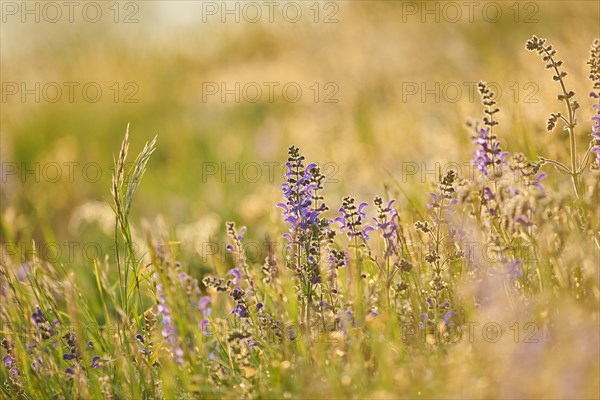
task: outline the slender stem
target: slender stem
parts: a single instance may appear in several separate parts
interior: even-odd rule
[[[571,175],[571,173],[570,169],[563,164],[557,161],[547,159],[543,159],[543,162],[547,162],[553,164],[557,167],[562,169],[565,173]]]
[[[569,97],[561,74],[553,58],[545,47],[544,51],[549,60],[552,61],[552,66],[555,72],[563,93],[564,99],[568,112],[568,117],[567,128],[569,135],[571,169],[570,173],[575,191],[578,199],[581,199],[582,196],[580,192],[579,173],[577,168],[576,149],[576,144],[574,128],[575,127],[574,118],[574,111],[571,105]]]

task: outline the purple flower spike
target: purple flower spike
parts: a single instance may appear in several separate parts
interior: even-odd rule
[[[472,139],[478,148],[474,153],[473,162],[481,173],[482,175],[486,176],[495,169],[506,164],[505,160],[509,154],[508,152],[503,152],[498,141],[494,135],[490,134],[489,128],[480,128]]]

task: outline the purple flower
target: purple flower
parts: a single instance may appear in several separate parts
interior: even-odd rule
[[[246,341],[245,341],[247,345],[250,350],[254,350],[256,346],[256,342],[254,340],[250,339],[246,339]]]
[[[327,209],[324,203],[317,207],[315,202],[320,198],[315,198],[315,193],[320,187],[314,181],[313,172],[318,171],[318,166],[313,163],[304,168],[303,163],[304,157],[299,154],[299,149],[293,146],[289,150],[289,160],[286,164],[287,169],[286,176],[286,182],[281,185],[285,201],[285,203],[279,203],[276,205],[284,210],[283,217],[284,221],[290,224],[290,232],[293,233],[299,230],[304,231],[308,230],[310,226],[318,224],[318,219],[321,212]]]
[[[248,311],[247,311],[246,307],[242,304],[238,303],[231,313],[236,314],[241,318],[245,318],[249,317]]]
[[[90,339],[87,344],[87,348],[90,349],[94,348],[93,342]]]
[[[542,172],[537,175],[534,183],[533,184],[539,191],[541,194],[545,193],[545,190],[543,184],[540,182],[547,177],[547,174],[543,172]]]
[[[240,271],[238,267],[236,267],[231,269],[227,272],[227,275],[231,275],[234,277],[233,282],[235,284],[236,284],[242,279]]]
[[[600,167],[600,104],[595,104],[592,106],[596,112],[596,113],[592,118],[593,123],[591,137],[592,135],[592,152],[596,154],[596,158],[595,163],[596,167]]]
[[[450,321],[450,318],[457,314],[456,313],[455,311],[449,311],[445,313],[444,317],[444,321],[445,325],[449,326],[453,326],[454,324],[454,323]]]
[[[522,262],[521,260],[516,260],[511,266],[508,270],[507,273],[508,275],[512,275],[519,278],[522,277],[522,271],[518,268],[519,266]]]
[[[12,366],[14,362],[14,359],[11,357],[7,355],[2,360],[6,368],[10,369]]]
[[[31,366],[34,371],[39,371],[42,367],[42,361],[43,361],[41,356],[38,356],[37,360],[33,362],[32,362]]]
[[[201,331],[205,334],[211,333],[210,332],[208,328],[210,321],[206,318],[202,320],[200,325]]]
[[[211,300],[210,296],[203,296],[199,301],[199,307],[200,311],[204,312],[207,310],[207,306],[210,302]],[[208,310],[210,310],[209,308]]]
[[[66,361],[69,361],[75,359],[75,356],[73,354],[67,353],[63,355],[63,359]]]
[[[421,329],[424,329],[426,326],[427,322],[429,322],[429,318],[428,314],[424,313],[422,313],[418,316],[423,319],[423,322],[419,322],[419,325]]]
[[[74,373],[73,369],[69,368],[67,368],[65,369],[65,373],[66,373],[70,375],[74,375]]]
[[[157,296],[159,303],[158,308],[158,312],[161,317],[161,322],[163,326],[161,333],[175,354],[180,349],[177,343],[178,331],[176,327],[173,323],[173,320],[168,306],[166,302],[166,298],[164,293],[162,284],[156,284],[157,292]],[[179,363],[182,359],[176,357],[176,361]]]
[[[364,211],[368,204],[363,202],[356,208],[354,198],[347,196],[343,198],[342,204],[338,211],[343,215],[329,222],[336,222],[340,223],[340,232],[346,232],[348,238],[352,240],[356,237],[360,237],[365,241],[369,240],[368,232],[372,231],[375,229],[368,225],[363,226],[363,222],[366,218],[366,214]]]
[[[490,172],[490,168],[495,169],[506,164],[505,160],[509,153],[502,151],[500,144],[497,140],[495,135],[491,134],[489,128],[479,128],[475,136],[472,136],[473,141],[478,147],[475,151],[473,161],[481,173],[486,177]]]
[[[395,200],[391,200],[388,202],[386,207],[383,207],[383,200],[379,197],[375,197],[374,203],[378,209],[378,217],[373,219],[376,227],[380,232],[382,236],[387,242],[386,255],[390,256],[397,249],[398,245],[397,241],[398,237],[399,221],[399,216],[396,210],[392,206]]]
[[[239,228],[237,240],[241,242],[243,240],[243,236],[246,230],[246,228],[247,227],[243,226],[240,229]]]
[[[98,363],[99,359],[100,361],[100,356],[97,356],[93,357],[91,365],[92,368],[98,368],[101,366]]]
[[[27,276],[27,274],[31,271],[27,262],[25,262],[21,264],[17,271],[17,277],[20,282],[24,282],[26,280]]]
[[[34,323],[36,326],[37,327],[41,324],[47,321],[42,311],[39,307],[40,306],[36,306],[36,308],[32,316]]]

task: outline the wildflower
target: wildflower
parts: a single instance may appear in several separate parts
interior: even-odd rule
[[[73,332],[69,332],[62,337],[66,340],[69,349],[69,353],[64,354],[63,357],[64,360],[76,360],[78,363],[81,359],[80,354],[78,347],[77,336]]]
[[[395,200],[390,200],[384,208],[383,205],[383,201],[381,197],[375,197],[374,202],[378,210],[378,218],[373,218],[376,228],[380,231],[382,236],[387,241],[386,250],[386,255],[389,256],[395,251],[398,246],[397,239],[398,239],[399,219],[398,213],[392,206]]]
[[[600,104],[594,104],[593,107],[596,111],[596,114],[591,118],[594,122],[592,129],[592,142],[593,142],[591,151],[596,154],[596,160],[594,161],[594,165],[596,168],[600,168]]]
[[[506,164],[505,160],[508,155],[508,152],[503,152],[497,139],[496,135],[493,134],[493,127],[499,123],[494,120],[494,116],[500,109],[495,108],[496,102],[494,98],[495,94],[489,88],[485,82],[479,82],[477,86],[485,109],[484,112],[486,115],[483,119],[485,127],[479,127],[475,126],[475,135],[471,138],[478,147],[474,153],[473,163],[478,169],[482,175],[487,176],[491,175],[493,179],[501,175],[502,171],[502,166]]]
[[[199,310],[206,314],[209,314],[211,309],[208,307],[207,306],[210,302],[211,300],[209,296],[203,296],[199,301]]]
[[[284,210],[284,221],[290,223],[290,232],[294,233],[297,230],[307,230],[309,225],[315,224],[318,212],[311,209],[313,190],[317,188],[311,185],[312,169],[316,167],[316,164],[310,164],[305,169],[303,164],[304,156],[300,155],[298,147],[293,146],[289,148],[289,157],[287,163],[286,182],[281,185],[286,203],[279,203],[278,206]]]
[[[98,368],[101,366],[98,363],[101,357],[99,356],[94,356],[92,360],[91,367],[94,368]]]
[[[158,312],[162,317],[161,321],[163,328],[161,334],[166,341],[171,347],[172,352],[177,355],[180,349],[177,343],[178,331],[175,325],[165,297],[163,285],[159,283],[156,286],[157,292],[157,296],[159,303],[158,308]],[[183,357],[176,357],[176,361],[180,366],[183,362]]]
[[[453,207],[458,201],[455,197],[456,192],[454,188],[454,184],[456,179],[456,174],[453,170],[449,170],[438,185],[439,193],[430,192],[432,202],[427,205],[428,210],[437,211],[433,213],[434,217],[433,221],[434,226],[447,221],[448,217],[454,213]],[[425,233],[432,232],[431,227],[426,223],[416,222],[415,227]]]
[[[35,310],[32,314],[32,317],[34,324],[40,333],[43,340],[44,339],[48,339],[55,336],[56,332],[54,331],[53,327],[47,319],[42,311],[39,306],[36,306]],[[54,327],[58,326],[58,321],[54,321]]]
[[[521,270],[518,268],[521,263],[522,265],[522,261],[520,260],[515,260],[517,261],[513,262],[509,269],[507,270],[507,274],[516,277],[520,278],[523,274]]]
[[[211,300],[209,296],[205,296],[199,299],[198,305],[199,309],[203,315],[203,319],[200,324],[200,328],[203,333],[208,333],[208,329],[209,321],[207,317],[207,316],[211,314],[211,308],[207,306],[209,304]]]
[[[233,281],[233,284],[238,284],[238,283],[242,278],[241,276],[239,267],[237,267],[230,269],[227,273],[227,275],[230,275],[234,277]]]
[[[595,161],[594,159],[593,167],[597,169],[600,168],[600,40],[596,39],[591,46],[590,54],[590,58],[587,63],[590,67],[590,74],[589,76],[593,83],[593,89],[590,93],[591,98],[596,99],[597,103],[592,105],[595,112],[592,118],[593,124],[591,137],[592,135],[591,152],[597,155]]]
[[[32,370],[36,371],[36,372],[40,370],[41,369],[43,365],[42,364],[42,360],[41,356],[38,356],[37,360],[31,363]]]
[[[230,293],[230,296],[235,300],[236,304],[235,308],[230,312],[239,316],[237,317],[244,318],[249,318],[249,313],[245,298],[246,294],[244,290],[239,287],[235,287]]]
[[[480,127],[477,131],[476,135],[472,136],[473,140],[478,147],[474,153],[473,162],[481,173],[486,176],[493,171],[495,177],[499,173],[501,173],[499,167],[505,164],[505,160],[509,153],[507,152],[503,152],[498,141],[497,141],[496,136],[491,134],[489,128]]]
[[[453,326],[455,324],[449,320],[456,315],[456,312],[454,311],[449,311],[444,314],[444,321],[445,325],[449,326]]]
[[[327,261],[329,267],[328,268],[330,272],[334,272],[337,269],[348,265],[348,259],[349,257],[347,253],[342,250],[331,249]]]
[[[12,357],[7,355],[2,360],[2,361],[6,368],[10,369],[15,362],[15,361]]]
[[[429,317],[427,313],[422,313],[418,316],[424,321],[420,322],[419,323],[419,327],[422,329],[424,329],[429,321]]]
[[[366,214],[363,210],[369,205],[364,202],[359,205],[357,209],[354,198],[347,196],[343,198],[342,205],[338,211],[343,215],[335,219],[331,222],[337,222],[341,224],[339,230],[342,232],[346,231],[348,238],[352,240],[357,237],[362,238],[364,242],[369,240],[368,233],[375,229],[368,225],[363,227],[363,222],[366,218]]]

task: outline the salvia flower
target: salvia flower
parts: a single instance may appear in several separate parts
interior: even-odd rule
[[[386,251],[386,255],[389,256],[396,251],[398,244],[399,216],[393,205],[395,200],[390,200],[384,208],[382,197],[375,197],[374,202],[378,211],[378,216],[373,219],[375,226],[380,232],[382,236],[386,241],[387,245]]]
[[[42,311],[39,306],[36,306],[35,310],[32,314],[32,318],[35,326],[40,333],[42,339],[48,339],[55,336],[56,333],[52,325],[47,319]],[[58,321],[54,321],[54,326],[58,326]]]
[[[12,357],[7,355],[2,360],[3,363],[5,367],[9,369],[12,368],[12,367],[15,362],[15,361]]]
[[[592,135],[591,151],[597,156],[593,162],[593,168],[598,169],[600,168],[600,39],[595,39],[591,47],[590,54],[590,58],[587,63],[590,67],[590,74],[589,76],[593,83],[593,89],[590,93],[590,97],[596,101],[592,106],[595,111],[595,113],[592,118],[593,123],[591,137]]]
[[[505,160],[509,153],[507,152],[503,152],[495,135],[492,134],[490,128],[480,127],[472,138],[477,147],[474,153],[473,162],[482,175],[487,176],[491,174],[495,177],[502,173],[500,167],[507,164]]]
[[[448,170],[446,174],[439,183],[438,188],[438,193],[431,192],[430,195],[432,199],[431,203],[427,204],[428,209],[433,212],[434,218],[433,222],[436,227],[438,224],[447,222],[448,218],[455,212],[453,207],[458,201],[456,198],[456,192],[454,188],[454,185],[457,178],[454,170]],[[416,227],[426,233],[427,233],[425,227]]]
[[[594,104],[593,106],[597,113],[592,117],[594,124],[592,127],[592,152],[596,155],[596,159],[594,161],[594,168],[600,168],[600,104]]]
[[[495,134],[493,132],[493,127],[499,123],[493,117],[500,110],[496,107],[495,94],[489,88],[485,82],[478,82],[478,89],[484,108],[485,115],[483,119],[484,127],[474,125],[475,133],[471,138],[478,147],[474,153],[473,162],[482,175],[494,178],[501,176],[502,170],[502,166],[506,165],[505,159],[508,155],[508,152],[503,152]]]
[[[447,311],[444,315],[444,322],[446,326],[453,326],[454,324],[451,320],[452,317],[456,315],[456,312],[451,310],[452,311]]]
[[[368,233],[374,229],[374,228],[363,223],[366,219],[366,214],[363,210],[369,205],[363,201],[357,208],[355,204],[355,199],[349,196],[343,198],[342,204],[339,210],[342,216],[336,218],[331,222],[336,222],[340,223],[340,232],[345,232],[349,239],[362,238],[365,242],[369,240]]]
[[[208,306],[211,301],[211,299],[209,296],[205,296],[199,299],[198,307],[203,316],[203,318],[200,324],[200,328],[203,333],[208,333],[208,326],[210,321],[209,321],[208,317],[211,313],[212,309]]]
[[[176,361],[180,366],[183,362],[183,357],[178,357],[180,348],[177,342],[179,336],[177,328],[174,323],[170,310],[167,304],[162,284],[158,283],[156,286],[157,292],[157,298],[159,302],[158,308],[158,312],[161,317],[161,322],[163,326],[161,333],[163,337],[170,346],[173,353],[176,357]]]
[[[298,147],[293,146],[289,148],[289,157],[287,163],[286,182],[282,184],[282,187],[285,203],[280,203],[276,205],[284,210],[283,217],[285,222],[290,224],[290,231],[293,235],[299,231],[307,231],[311,225],[318,225],[318,218],[321,212],[327,209],[324,203],[316,207],[316,203],[321,197],[317,195],[317,191],[322,187],[322,182],[324,178],[320,173],[317,164],[311,163],[305,168],[303,162],[304,156],[300,155]],[[286,238],[291,239],[291,236],[287,235]]]

